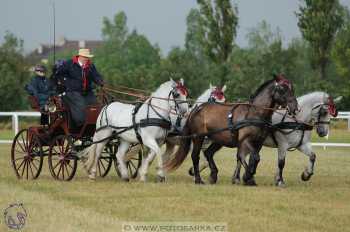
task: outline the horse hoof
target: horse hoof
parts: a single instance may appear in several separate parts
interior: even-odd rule
[[[249,186],[257,186],[257,185],[254,178],[251,178],[247,180],[244,180],[244,185]]]
[[[193,168],[191,168],[188,170],[188,174],[191,176],[194,176],[194,172]]]
[[[156,178],[156,182],[159,183],[164,183],[166,180],[165,176],[161,176],[157,175]]]
[[[91,180],[96,180],[96,174],[91,173],[91,174],[88,175],[88,178]]]
[[[129,182],[131,180],[128,178],[123,178],[121,179],[125,182]]]
[[[278,187],[279,187],[283,188],[286,187],[285,183],[283,182],[285,181],[278,181],[274,184]]]
[[[212,184],[216,184],[217,182],[217,177],[215,177],[209,176],[209,183]]]
[[[303,173],[302,171],[301,177],[302,181],[309,181],[311,177],[313,174],[311,173],[306,172],[308,171],[304,171]]]
[[[241,180],[238,178],[232,178],[232,184],[240,185],[241,184]]]
[[[204,182],[200,179],[201,180],[195,180],[195,184],[202,185],[203,185],[206,183]]]

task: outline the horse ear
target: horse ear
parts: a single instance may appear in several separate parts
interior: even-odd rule
[[[342,100],[343,96],[340,96],[338,97],[333,100],[335,102],[333,103],[338,103]]]
[[[184,79],[182,78],[181,77],[180,82],[183,86],[184,84]]]
[[[212,89],[213,87],[212,83],[211,82],[209,88]]]
[[[225,92],[226,88],[227,88],[226,84],[222,87],[221,91],[224,92]]]

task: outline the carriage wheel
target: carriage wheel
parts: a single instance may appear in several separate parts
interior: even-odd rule
[[[136,155],[130,158],[126,163],[129,174],[129,176],[133,179],[135,179],[136,178],[138,174],[138,170],[140,167],[142,163],[142,158],[144,154],[144,150],[143,147],[141,147]],[[117,173],[118,176],[121,177],[121,174],[118,168],[118,164],[117,159],[114,159],[115,162],[114,163],[115,169]]]
[[[62,135],[56,137],[50,147],[49,152],[48,161],[51,174],[55,179],[60,180],[68,181],[72,179],[76,173],[77,167],[77,158],[73,149],[73,142],[71,137],[66,135]]]
[[[99,159],[98,164],[97,172],[98,176],[103,177],[105,177],[108,173],[109,172],[112,165],[113,160],[117,151],[117,146],[113,143],[110,143],[106,144],[104,149]]]
[[[15,137],[12,145],[11,154],[11,158],[12,166],[18,179],[36,179],[40,174],[42,168],[43,160],[43,153],[42,146],[40,140],[36,134],[30,134],[28,129],[22,129]]]

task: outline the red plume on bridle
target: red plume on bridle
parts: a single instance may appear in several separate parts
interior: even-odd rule
[[[187,96],[188,96],[188,91],[186,87],[182,82],[178,81],[176,83],[176,87],[175,87],[182,95]]]
[[[224,91],[223,93],[222,88],[215,87],[214,91],[212,91],[211,95],[217,99],[220,100],[221,100],[225,97],[224,95]]]
[[[328,97],[328,104],[327,102],[328,107],[328,111],[331,116],[336,117],[337,117],[338,113],[337,109],[336,108],[335,104],[332,97]]]
[[[280,74],[275,76],[276,82],[280,85],[286,85],[291,91],[292,89],[292,85],[290,81],[286,78],[284,74]]]

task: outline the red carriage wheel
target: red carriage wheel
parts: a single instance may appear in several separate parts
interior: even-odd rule
[[[39,138],[37,135],[33,134],[27,129],[24,129],[17,133],[14,139],[12,146],[11,153],[11,163],[16,175],[20,179],[36,179],[40,174],[42,168],[43,160],[43,152],[41,143]]]
[[[115,155],[117,151],[117,145],[113,143],[107,143],[99,159],[97,168],[97,172],[98,176],[103,177],[105,177],[108,173],[109,172],[112,165],[113,160],[115,159]]]
[[[142,159],[144,154],[144,150],[142,145],[136,154],[131,156],[126,163],[129,174],[129,178],[130,176],[133,180],[134,179],[137,177],[138,173],[138,171],[142,163]],[[118,176],[121,177],[121,174],[118,168],[118,163],[116,157],[114,160],[115,171],[116,170]]]
[[[56,137],[53,142],[50,146],[48,159],[49,167],[51,174],[55,179],[60,180],[67,181],[71,180],[74,176],[76,172],[77,168],[77,157],[73,148],[73,142],[71,137],[66,135],[62,135]]]

